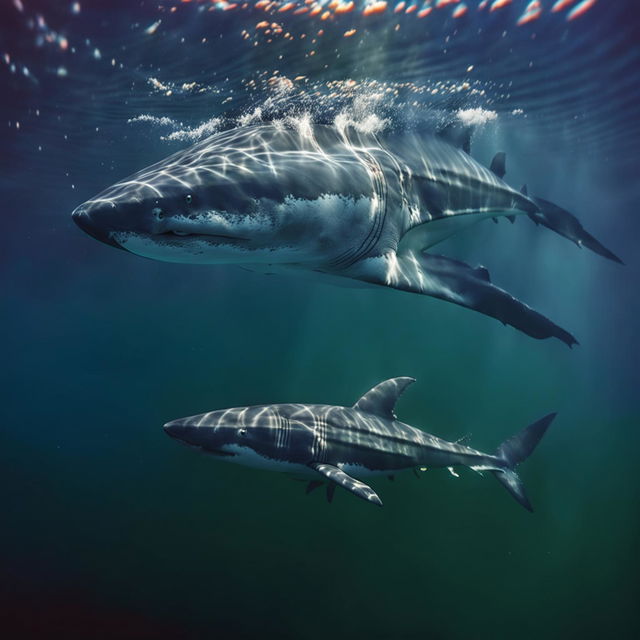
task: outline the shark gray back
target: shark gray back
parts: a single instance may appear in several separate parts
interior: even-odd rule
[[[388,379],[371,389],[351,407],[310,404],[277,404],[235,408],[201,414],[172,421],[164,425],[166,434],[221,459],[259,468],[279,471],[310,478],[307,491],[311,491],[324,482],[328,483],[328,499],[332,498],[335,487],[340,486],[366,501],[382,506],[382,502],[375,491],[359,478],[370,476],[391,476],[400,471],[428,467],[446,467],[465,466],[479,472],[491,471],[521,505],[532,510],[515,467],[529,456],[544,434],[556,414],[550,414],[504,442],[494,454],[487,454],[457,442],[449,442],[399,421],[394,412],[395,403],[406,387],[415,381],[412,377]]]
[[[301,272],[428,295],[470,308],[509,324],[535,338],[557,337],[570,346],[577,341],[572,335],[492,283],[486,270],[428,252],[433,246],[462,229],[487,218],[523,216],[613,260],[620,260],[591,236],[569,212],[512,188],[502,180],[505,172],[505,154],[497,154],[490,171],[469,156],[469,130],[450,128],[437,137],[405,133],[378,135],[323,125],[314,126],[303,121],[294,126],[271,124],[244,127],[217,134],[117,183],[73,211],[73,218],[83,230],[103,242],[157,260],[210,264],[233,263],[269,271]]]

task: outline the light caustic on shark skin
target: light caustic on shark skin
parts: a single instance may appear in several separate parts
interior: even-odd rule
[[[356,477],[377,476],[391,476],[398,471],[428,467],[446,467],[457,477],[454,466],[465,466],[479,472],[490,471],[515,499],[528,510],[532,508],[515,468],[532,453],[556,415],[550,414],[525,428],[501,444],[494,454],[487,454],[459,443],[449,442],[399,421],[394,412],[395,402],[414,378],[400,377],[382,382],[362,396],[352,407],[312,404],[277,404],[234,408],[210,412],[172,421],[164,425],[165,432],[171,437],[223,460],[263,469],[283,472],[309,479],[307,493],[327,482],[327,496],[330,502],[336,486],[340,486],[366,501],[382,507],[382,502],[375,491]]]
[[[82,230],[100,241],[145,257],[172,262],[211,264],[231,263],[271,272],[302,272],[316,277],[348,279],[359,284],[377,285],[436,297],[479,311],[538,339],[556,337],[570,346],[577,342],[572,335],[492,283],[486,270],[428,252],[433,246],[470,225],[488,218],[524,216],[611,260],[621,261],[587,232],[572,214],[542,199],[514,189],[504,182],[505,156],[499,152],[488,170],[470,156],[470,128],[451,126],[434,136],[358,130],[345,121],[342,125],[315,125],[303,118],[293,121],[240,127],[213,136],[119,182],[77,208],[72,216]]]

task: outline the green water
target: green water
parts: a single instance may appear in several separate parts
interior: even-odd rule
[[[534,341],[494,322],[443,303],[402,294],[330,288],[232,271],[162,265],[98,247],[96,253],[116,271],[98,281],[86,271],[75,275],[73,286],[21,301],[34,307],[9,346],[11,367],[4,373],[10,408],[23,398],[3,436],[6,527],[3,531],[11,589],[4,598],[34,601],[26,614],[54,624],[61,603],[74,602],[81,611],[78,634],[85,637],[305,637],[441,638],[496,637],[629,637],[635,613],[638,513],[633,442],[637,443],[637,422],[632,414],[611,416],[606,369],[592,369],[593,346],[570,350],[558,344]],[[303,484],[283,476],[214,461],[166,438],[160,427],[169,418],[226,406],[287,400],[350,404],[373,383],[393,375],[413,375],[419,380],[399,402],[399,418],[453,440],[471,431],[473,446],[489,451],[517,429],[554,409],[560,416],[521,473],[537,512],[528,514],[491,478],[466,471],[457,479],[440,470],[373,482],[386,506],[379,510],[341,491],[330,505],[319,490],[306,497]],[[124,631],[112,636],[114,615]],[[152,284],[141,287],[134,273]]]

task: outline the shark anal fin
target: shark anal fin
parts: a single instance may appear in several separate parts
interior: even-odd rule
[[[557,338],[569,346],[577,344],[577,340],[569,333],[504,290],[491,283],[487,270],[482,268],[475,269],[460,261],[419,251],[407,251],[400,254],[387,256],[385,262],[381,259],[368,271],[358,275],[360,279],[377,284],[405,291],[427,295],[460,305],[496,319],[515,328],[536,339]]]
[[[382,502],[373,489],[360,481],[350,476],[336,466],[325,463],[314,462],[308,465],[322,475],[332,483],[328,486],[334,488],[338,485],[353,493],[358,497],[369,502],[382,506]],[[328,490],[327,496],[330,502],[333,495],[332,491],[330,499]]]

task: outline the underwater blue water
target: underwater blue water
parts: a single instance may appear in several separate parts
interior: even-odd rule
[[[517,26],[529,2],[516,0],[492,11],[468,0],[466,14],[453,18],[461,3],[422,4],[408,14],[394,3],[368,17],[358,2],[351,11],[294,15],[294,8],[201,2],[54,2],[15,0],[0,7],[0,190],[3,202],[0,259],[3,297],[0,444],[3,503],[0,628],[8,638],[466,638],[637,638],[639,499],[637,472],[639,433],[638,161],[640,77],[637,3],[599,1],[574,20],[567,19],[577,2],[555,13],[547,0],[539,19]],[[360,122],[373,115],[387,126],[420,134],[463,112],[478,122],[471,155],[487,166],[497,149],[507,151],[507,181],[566,207],[626,263],[617,265],[525,221],[479,224],[442,244],[442,254],[489,267],[494,281],[575,334],[581,344],[570,350],[556,340],[537,341],[480,314],[435,299],[392,291],[333,287],[301,279],[255,274],[231,267],[172,264],[147,260],[96,242],[73,225],[70,214],[77,205],[124,177],[213,132],[248,122],[303,117],[329,123],[345,111]],[[386,504],[381,510],[340,491],[332,504],[286,476],[220,463],[170,441],[161,428],[171,418],[237,405],[292,401],[349,404],[382,379],[406,375],[418,380],[397,405],[400,419],[452,441],[470,432],[472,445],[488,452],[521,427],[553,410],[559,416],[521,473],[535,508],[533,515],[518,507],[493,479],[464,470],[457,479],[441,469],[372,483]]]

